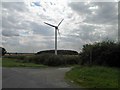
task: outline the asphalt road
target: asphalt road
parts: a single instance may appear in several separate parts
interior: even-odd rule
[[[68,68],[47,68],[39,69],[23,68],[3,68],[2,71],[2,88],[71,88],[74,87],[65,82],[64,77],[65,73],[71,69],[72,68],[66,67]]]

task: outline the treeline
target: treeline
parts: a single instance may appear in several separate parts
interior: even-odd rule
[[[7,52],[5,48],[1,47],[0,48],[0,57],[6,54]]]
[[[69,50],[57,50],[58,55],[78,55],[78,52],[77,51]],[[55,50],[46,50],[42,51],[36,53],[38,54],[54,54],[55,52]]]
[[[112,41],[108,41],[110,40],[106,41],[105,41],[97,43],[83,45],[82,52],[80,53],[80,57],[82,60],[81,64],[83,65],[87,64],[85,65],[99,65],[112,66],[119,67],[120,53],[120,43],[116,43]]]
[[[98,65],[114,67],[119,67],[120,51],[120,43],[116,43],[112,41],[107,40],[109,41],[104,41],[96,43],[83,45],[82,52],[81,51],[78,55],[78,52],[69,50],[58,50],[58,55],[54,55],[54,50],[50,50],[42,51],[38,52],[37,55],[23,55],[25,56],[21,55],[13,55],[5,56],[3,57],[17,59],[20,61],[25,62],[31,62],[39,64],[43,64],[51,66],[57,66],[72,65],[76,64],[81,65]],[[4,51],[3,49],[2,51]]]

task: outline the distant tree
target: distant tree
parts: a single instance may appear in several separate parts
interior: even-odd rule
[[[119,57],[120,52],[119,49],[120,51],[120,43],[116,43],[112,41],[111,41],[107,40],[109,41],[104,41],[96,43],[83,45],[82,52],[81,51],[80,56],[82,60],[81,64],[83,65],[84,64],[89,64],[98,65],[113,66],[119,67],[119,64],[118,64],[120,56]]]
[[[4,56],[7,52],[5,48],[0,47],[0,56]]]
[[[78,55],[78,52],[77,51],[69,50],[57,50],[58,55]],[[38,54],[46,54],[44,53],[54,54],[55,52],[55,50],[46,50],[42,51],[36,53]]]

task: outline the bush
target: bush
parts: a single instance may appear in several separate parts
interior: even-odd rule
[[[28,61],[31,62],[39,64],[42,64],[50,66],[58,66],[71,65],[78,64],[80,60],[79,61],[79,56],[77,55],[71,55],[73,56],[69,55],[61,55],[47,54],[39,54],[41,55],[37,55],[29,57],[28,56]]]
[[[48,59],[50,56],[50,54],[43,54],[35,56],[37,57],[36,63],[47,64]]]
[[[119,64],[118,64],[120,56],[119,57],[120,50],[119,52],[120,48],[120,43],[116,43],[111,41],[102,41],[104,42],[89,44],[83,45],[83,48],[81,53],[80,54],[81,60],[82,58],[82,63],[80,64],[85,64],[89,65],[93,64],[91,65],[99,65],[110,66],[119,67]]]
[[[57,50],[58,55],[78,55],[78,52],[77,51],[69,50]],[[54,54],[55,52],[55,50],[46,50],[38,52],[35,54]]]
[[[43,64],[50,66],[59,66],[63,64],[64,64],[64,63],[61,57],[57,55],[51,55],[46,59],[45,60]]]
[[[78,55],[65,55],[67,56],[63,56],[63,60],[65,60],[66,64],[72,65],[77,64],[80,62],[80,57],[79,59]]]

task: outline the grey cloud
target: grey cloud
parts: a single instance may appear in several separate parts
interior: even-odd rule
[[[19,41],[19,37],[8,37],[2,36],[2,42],[3,40],[2,44],[5,45],[9,46],[14,47],[20,44]]]
[[[89,8],[90,6],[89,5],[85,5],[85,2],[71,2],[73,3],[69,3],[69,6],[75,11],[79,14],[91,14],[91,10]]]
[[[79,42],[80,38],[75,35],[65,35],[65,36],[60,38],[60,42],[69,42],[74,43]]]
[[[117,2],[93,2],[89,4],[86,4],[85,6],[84,2],[73,2],[68,5],[76,12],[80,15],[82,15],[82,14],[86,16],[86,20],[85,18],[84,22],[98,24],[113,24],[115,23],[116,25],[118,17],[117,16],[117,11],[118,11],[116,7],[117,6]],[[98,6],[98,9],[94,10],[96,9],[93,10],[88,8],[96,6]],[[92,12],[95,12],[95,14],[92,14]]]
[[[90,39],[91,40],[95,39],[93,37],[93,32],[95,32],[95,28],[97,28],[93,26],[81,25],[80,24],[79,29],[73,30],[73,32],[71,33],[78,34],[77,36],[84,41]]]
[[[18,28],[17,21],[14,21],[17,19],[13,18],[12,17],[13,16],[9,17],[6,17],[8,18],[2,17],[2,28],[10,29],[12,28],[16,29],[15,28],[17,29]],[[13,19],[9,19],[11,18],[12,18]]]
[[[114,40],[115,41],[118,36],[117,35],[117,28],[115,28],[115,26],[104,27],[104,25],[100,27],[94,26],[85,25],[81,25],[79,29],[75,30],[73,30],[74,35],[75,34],[79,34],[76,36],[81,39],[83,41],[91,41],[92,42],[101,41],[107,38],[111,39],[109,40]]]
[[[54,34],[54,28],[48,27],[50,26],[46,26],[40,25],[40,24],[33,21],[24,20],[24,17],[20,16],[19,13],[12,11],[14,12],[11,12],[10,8],[15,9],[16,9],[16,7],[18,7],[17,9],[18,11],[19,12],[19,10],[18,8],[24,8],[26,6],[22,7],[22,5],[24,5],[23,3],[4,3],[3,7],[4,5],[3,9],[5,8],[8,10],[6,11],[3,10],[2,19],[2,28],[4,29],[3,34],[5,36],[13,36],[11,35],[16,36],[14,35],[19,36],[17,35],[18,31],[24,31],[22,30],[26,31],[25,30],[33,31],[34,34],[41,34],[47,36],[53,36]],[[19,4],[18,6],[16,5]],[[13,4],[13,8],[12,6]],[[21,7],[19,6],[21,5]]]
[[[93,15],[89,15],[89,16],[85,18],[87,19],[83,22],[95,23],[100,24],[117,24],[117,18],[118,20],[117,12],[118,12],[116,7],[117,5],[117,1],[116,3],[114,2],[98,2],[100,3],[96,2],[98,3],[95,2],[91,4],[94,4],[92,5],[98,6],[98,9],[94,12],[97,14]]]
[[[30,24],[31,29],[34,31],[34,34],[41,34],[45,36],[53,36],[54,34],[54,28],[48,26],[44,26],[34,22],[29,22]]]
[[[2,35],[5,36],[9,37],[14,36],[19,36],[19,32],[15,31],[17,30],[12,30],[8,29],[10,30],[4,30],[3,28],[2,33]]]
[[[14,16],[14,17],[11,15],[10,15],[7,17],[3,16],[5,15],[3,13],[2,20],[2,35],[5,36],[10,36],[8,37],[13,36],[19,36],[19,30],[21,29],[25,29],[28,27],[24,27],[27,25],[24,23],[21,24],[23,25],[20,25],[17,23],[21,21],[17,20],[17,16]]]
[[[2,12],[2,27],[5,28],[10,28],[8,29],[12,28],[16,29],[20,28],[18,29],[23,29],[29,26],[29,22],[25,21],[24,17],[20,15],[20,13],[17,13],[20,11],[16,12],[14,12],[14,10],[11,12],[11,9],[10,11],[8,7],[7,10],[4,10]],[[15,7],[12,9],[16,9]],[[22,4],[21,2],[20,5]],[[25,12],[20,12],[23,13]],[[11,2],[10,4],[12,4]],[[4,7],[2,8],[4,9]],[[23,8],[22,6],[21,8]],[[12,6],[11,5],[11,7],[12,7]]]
[[[72,33],[73,33],[72,37],[77,38],[78,38],[84,42],[87,41],[94,42],[102,40],[101,39],[101,34],[103,36],[107,32],[102,33],[104,32],[98,30],[102,29],[102,27],[93,26],[85,25],[81,25],[80,24],[79,29],[76,29],[71,32]]]
[[[103,39],[108,38],[114,40],[115,40],[117,36],[117,28],[113,28],[116,27],[117,23],[118,16],[117,15],[118,10],[117,7],[117,2],[93,2],[89,4],[85,5],[84,4],[83,2],[75,3],[73,2],[68,5],[72,8],[73,12],[74,11],[80,15],[81,17],[82,13],[84,15],[86,15],[84,20],[83,23],[93,24],[93,25],[94,26],[90,25],[92,26],[86,25],[80,25],[79,29],[74,29],[72,33],[76,35],[76,36],[80,38],[84,41],[90,40],[92,42],[99,41],[100,39],[105,40]],[[93,6],[98,6],[98,9],[88,9],[91,7],[95,7]],[[99,25],[100,24],[104,26],[101,27],[96,27],[94,24]],[[107,25],[111,25],[114,27],[104,27]],[[92,14],[92,12],[95,12],[95,14]],[[103,30],[104,32],[101,31]]]
[[[25,7],[27,6],[22,2],[2,2],[2,7],[8,9],[12,12],[19,11],[21,12],[29,10]]]
[[[16,19],[12,18],[12,15],[11,17],[6,17],[2,16],[2,35],[5,36],[9,37],[14,36],[19,36],[19,33],[17,29],[18,27],[16,24],[15,20]],[[11,18],[13,19],[11,19],[9,18]]]
[[[19,30],[22,29],[27,29],[28,30],[29,29],[29,25],[28,22],[22,22],[23,18],[23,17],[18,14],[20,13],[18,13],[20,9],[21,12],[25,10],[24,4],[19,2],[20,3],[7,2],[3,2],[2,5],[3,5],[2,16],[2,35],[5,36],[10,37],[15,36],[19,36]],[[18,11],[17,13],[15,10],[19,10]],[[7,10],[4,10],[5,9]],[[20,23],[22,24],[19,24]]]

